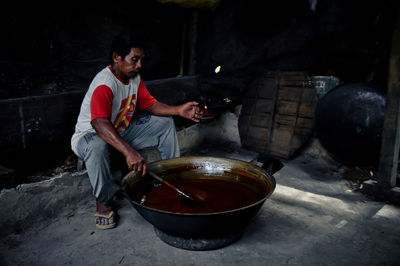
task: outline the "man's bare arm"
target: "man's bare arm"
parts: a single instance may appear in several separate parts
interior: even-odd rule
[[[180,116],[196,122],[199,122],[199,118],[201,118],[202,114],[200,110],[197,102],[188,102],[184,104],[177,106],[170,106],[160,102],[157,102],[153,104],[153,105],[146,109],[146,110],[155,115],[163,116],[167,116],[178,115]]]
[[[129,168],[136,171],[143,171],[143,175],[145,175],[147,169],[145,161],[139,153],[135,150],[126,142],[123,139],[118,133],[108,118],[97,118],[92,120],[91,124],[96,131],[99,137],[116,149],[122,153],[126,157],[126,162]]]

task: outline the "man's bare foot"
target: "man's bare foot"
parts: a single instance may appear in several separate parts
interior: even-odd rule
[[[96,202],[96,212],[94,215],[95,217],[96,227],[101,229],[105,229],[114,228],[116,225],[116,213],[105,205],[98,202]]]
[[[108,214],[111,210],[112,212],[111,208],[108,207],[104,204],[102,204],[98,202],[96,202],[96,212],[103,214]]]

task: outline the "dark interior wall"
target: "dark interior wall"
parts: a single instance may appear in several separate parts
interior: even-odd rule
[[[77,1],[51,2],[45,5],[39,2],[23,3],[10,3],[2,8],[2,15],[0,21],[2,36],[0,44],[0,151],[0,165],[15,169],[18,174],[30,174],[39,169],[49,166],[71,154],[70,142],[83,96],[95,74],[109,64],[108,56],[111,39],[121,31],[134,31],[144,36],[149,43],[142,73],[143,80],[152,80],[170,77],[175,77],[179,74],[184,14],[183,9],[173,5],[166,5],[153,0],[118,1],[111,2]]]
[[[387,61],[392,30],[392,20],[391,5],[393,1],[375,1],[318,0],[315,11],[311,10],[309,0],[258,1],[224,0],[215,11],[205,10],[199,12],[198,20],[198,41],[197,72],[205,74],[211,74],[217,65],[221,65],[223,71],[228,72],[240,69],[244,71],[253,71],[255,66],[260,69],[307,70],[316,75],[334,74],[347,82],[372,80],[384,86],[387,78]]]
[[[35,96],[0,100],[0,136],[0,165],[13,169],[21,176],[28,175],[65,160],[68,155],[72,155],[70,144],[71,137],[74,131],[81,103],[85,94],[84,90],[47,95]],[[147,86],[154,96],[159,99],[165,99],[164,103],[173,104],[177,101],[182,102],[194,95],[190,92],[195,90],[197,82],[195,76],[187,76],[187,77],[156,80],[146,82]],[[171,94],[177,95],[174,97],[170,97]],[[189,120],[180,122],[188,123]],[[179,122],[175,125],[179,126]]]
[[[315,12],[310,9],[309,0],[252,1],[238,0],[222,0],[216,10],[198,9],[197,19],[196,72],[205,75],[212,73],[217,65],[221,65],[224,73],[238,70],[253,71],[256,65],[260,69],[308,70],[318,75],[333,73],[348,82],[369,79],[381,84],[386,81],[387,62],[392,24],[391,4],[393,0],[354,1],[340,0],[318,0]],[[12,4],[4,8],[0,26],[3,36],[0,46],[0,99],[57,93],[74,90],[85,90],[94,75],[108,63],[108,51],[112,37],[121,30],[130,30],[143,34],[149,42],[149,48],[142,75],[145,81],[178,76],[180,68],[183,28],[185,9],[173,4],[162,4],[154,0],[119,1],[107,4],[70,1],[44,5],[33,3],[24,6]],[[188,51],[186,46],[186,60]]]
[[[114,1],[110,2],[78,1],[50,2],[45,5],[35,2],[28,4],[12,4],[3,8],[0,24],[2,35],[0,54],[0,99],[58,93],[64,91],[77,90],[86,90],[90,81],[97,72],[108,64],[109,49],[113,36],[124,30],[130,30],[143,35],[149,43],[146,61],[143,68],[142,78],[149,80],[177,76],[179,72],[183,24],[183,10],[176,6],[162,4],[154,0],[137,1]]]
[[[25,159],[34,158],[42,162],[50,155],[70,152],[69,143],[83,95],[95,74],[108,64],[109,45],[113,36],[124,29],[142,33],[150,43],[142,75],[152,94],[169,104],[180,103],[198,95],[200,89],[238,96],[237,92],[246,86],[246,80],[268,70],[305,70],[317,75],[334,74],[346,82],[370,80],[386,88],[389,47],[392,30],[391,4],[394,0],[353,1],[343,0],[317,0],[316,11],[311,11],[308,0],[254,1],[238,0],[223,0],[215,10],[197,9],[197,37],[195,59],[199,79],[180,78],[151,82],[146,81],[178,76],[180,69],[183,28],[183,21],[188,21],[193,10],[187,10],[175,5],[161,4],[155,0],[138,0],[126,1],[118,0],[108,4],[92,2],[58,2],[44,6],[35,3],[3,7],[3,14],[0,18],[2,34],[0,45],[0,102],[1,148],[0,164],[8,166],[5,162],[12,154]],[[222,72],[217,75],[213,72],[217,65],[222,65]],[[49,95],[45,98],[29,97],[35,95]],[[6,100],[19,97],[26,97],[21,100]]]

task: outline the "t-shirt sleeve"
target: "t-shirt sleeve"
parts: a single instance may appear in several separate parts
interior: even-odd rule
[[[140,80],[140,84],[138,90],[138,96],[137,105],[140,110],[143,110],[153,105],[157,101],[148,91],[144,83],[143,84],[143,80]]]
[[[92,95],[90,106],[91,114],[91,120],[93,120],[97,118],[106,118],[111,119],[112,109],[113,94],[111,90],[108,86],[104,85],[99,85],[94,91]]]

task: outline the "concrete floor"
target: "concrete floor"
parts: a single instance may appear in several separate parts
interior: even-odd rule
[[[61,175],[53,179],[36,184],[24,185],[15,190],[3,190],[0,194],[0,207],[5,218],[0,218],[0,225],[3,231],[0,243],[0,265],[399,265],[400,257],[400,208],[395,206],[375,201],[358,192],[352,190],[346,180],[342,176],[342,170],[338,166],[305,154],[289,161],[283,161],[284,167],[274,175],[277,183],[276,190],[264,204],[258,215],[248,227],[241,238],[230,245],[220,249],[209,251],[189,251],[169,246],[157,237],[152,226],[138,214],[126,200],[118,201],[120,218],[118,227],[110,230],[99,230],[95,227],[93,215],[95,206],[87,176],[84,172]],[[224,148],[217,149],[212,145],[202,147],[186,154],[207,155],[232,158],[247,161],[253,160],[257,154],[238,148],[234,145],[219,145]]]

